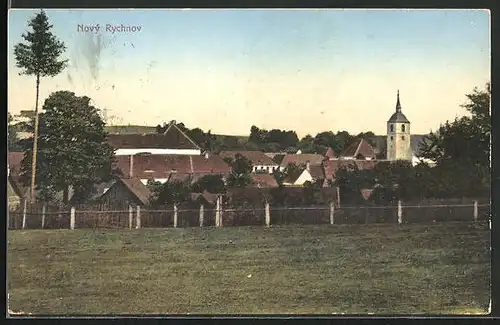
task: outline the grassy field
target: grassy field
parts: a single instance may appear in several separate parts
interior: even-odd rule
[[[490,235],[487,225],[449,223],[430,225],[383,225],[305,226],[260,228],[101,230],[36,230],[8,232],[8,289],[10,310],[36,314],[305,314],[354,313],[358,314],[487,313],[489,301],[490,265],[489,259]]]

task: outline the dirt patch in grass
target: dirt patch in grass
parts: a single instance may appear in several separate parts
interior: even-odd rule
[[[311,314],[354,313],[395,314],[486,313],[489,305],[490,293],[490,233],[487,225],[452,223],[431,225],[353,225],[331,226],[294,226],[266,228],[255,227],[190,229],[92,230],[36,230],[8,232],[8,277],[9,309],[34,314],[187,314]]]

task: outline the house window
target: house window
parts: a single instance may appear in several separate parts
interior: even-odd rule
[[[394,126],[392,123],[390,126],[390,132],[394,132]]]
[[[405,132],[405,126],[404,123],[401,127],[402,132]]]
[[[402,136],[402,140],[405,140],[405,136]]]

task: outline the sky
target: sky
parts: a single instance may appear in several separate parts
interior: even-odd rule
[[[191,128],[197,127],[221,134],[248,135],[252,125],[265,129],[295,130],[301,136],[322,132],[346,130],[350,133],[371,132],[385,134],[387,121],[395,109],[398,88],[403,112],[411,122],[411,133],[420,134],[435,130],[442,122],[467,114],[460,106],[474,87],[483,88],[490,79],[490,15],[488,10],[160,10],[66,10],[46,10],[53,32],[67,46],[63,58],[70,60],[68,67],[56,77],[41,79],[40,104],[54,91],[67,90],[90,97],[112,125],[155,125],[175,119]],[[23,41],[21,35],[28,30],[28,21],[39,10],[10,10],[8,17],[8,111],[14,114],[35,108],[35,79],[31,76],[20,75],[13,54],[14,45]],[[113,28],[122,25],[129,28],[124,30]]]

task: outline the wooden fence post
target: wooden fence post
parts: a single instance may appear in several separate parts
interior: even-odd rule
[[[130,204],[129,206],[129,229],[132,229],[133,219],[133,208]]]
[[[70,220],[70,227],[73,231],[75,227],[75,215],[76,211],[75,207],[71,207]]]
[[[338,185],[337,187],[337,198],[338,208],[340,208],[340,189]]]
[[[217,197],[216,204],[216,214],[215,219],[216,227],[220,227],[220,197]]]
[[[334,202],[331,202],[330,205],[330,224],[333,225],[334,223],[334,215],[335,207]]]
[[[476,199],[474,202],[474,213],[473,211],[474,221],[477,222],[478,220],[478,202]]]
[[[265,218],[266,226],[269,227],[270,227],[270,209],[269,204],[266,200],[265,207]]]
[[[398,200],[397,217],[398,215],[398,223],[401,224],[403,223],[402,214],[402,205],[400,200]]]
[[[202,203],[200,206],[199,219],[200,228],[201,227],[203,227],[204,217],[204,206]]]
[[[177,228],[178,220],[178,213],[177,204],[174,204],[173,208],[174,210],[174,217],[173,224],[174,222],[173,227],[176,228]]]
[[[141,222],[140,207],[141,206],[137,205],[136,210],[136,229],[140,229],[141,227]]]
[[[22,229],[25,229],[26,225],[26,221],[27,207],[27,199],[24,199],[23,206],[23,214],[22,225]]]
[[[41,228],[44,229],[45,223],[46,206],[45,202],[42,207],[42,215]]]
[[[219,211],[220,209],[219,214],[219,224],[221,228],[223,225],[223,200],[222,195],[220,198]]]

